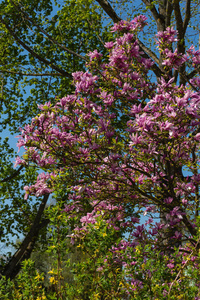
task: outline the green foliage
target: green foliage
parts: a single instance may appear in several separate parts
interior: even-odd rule
[[[23,262],[23,266],[22,270],[18,276],[15,281],[6,280],[3,276],[0,281],[0,296],[2,300],[44,300],[48,299],[45,295],[45,290],[43,286],[43,283],[44,279],[43,274],[39,274],[36,270],[33,261],[29,260]]]
[[[169,258],[168,256],[156,251],[149,246],[130,248],[126,255],[131,257],[134,253],[134,259],[130,260],[130,265],[122,267],[113,262],[113,255],[109,246],[114,237],[115,232],[109,229],[107,225],[100,218],[98,223],[93,226],[89,226],[89,236],[80,238],[80,244],[77,245],[78,251],[75,258],[68,253],[71,249],[68,238],[65,245],[59,242],[61,232],[63,223],[59,214],[54,220],[57,219],[60,227],[55,228],[54,237],[49,244],[49,250],[38,260],[37,264],[30,260],[25,261],[21,271],[14,281],[7,280],[3,277],[0,282],[0,295],[2,300],[27,299],[34,299],[38,300],[47,299],[75,299],[79,300],[88,299],[103,299],[107,300],[112,299],[134,299],[138,300],[145,299],[173,300],[178,299],[192,300],[200,296],[199,291],[194,283],[199,281],[199,269],[193,267],[193,257],[198,255],[200,261],[200,254],[194,247],[192,252],[185,257],[185,262],[183,263],[178,252],[176,252]],[[139,290],[129,278],[132,272],[136,275],[135,280],[142,280],[142,285]],[[48,265],[45,271],[41,272],[41,264],[43,260]],[[130,291],[129,298],[123,293],[125,289]],[[172,264],[171,268],[167,267],[168,262]],[[68,273],[71,269],[71,275]]]

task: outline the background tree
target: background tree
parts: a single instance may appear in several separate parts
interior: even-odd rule
[[[95,32],[101,32],[101,22],[100,14],[96,13],[90,1],[84,4],[80,2],[66,2],[60,10],[49,1],[41,3],[37,2],[32,3],[24,2],[24,3],[1,1],[1,26],[2,34],[1,45],[3,50],[1,61],[2,87],[2,130],[7,126],[12,133],[18,132],[18,128],[31,117],[36,113],[38,104],[44,102],[44,99],[54,101],[56,95],[60,97],[64,89],[70,91],[71,87],[71,73],[75,71],[77,67],[83,68],[85,60],[84,56],[78,53],[85,53],[87,49],[97,46],[103,49],[102,44]],[[37,227],[41,229],[46,223],[47,225],[45,216],[42,217],[47,199],[41,199],[41,203],[33,198],[32,202],[26,203],[24,199],[22,186],[33,180],[37,174],[37,170],[29,168],[24,169],[20,168],[17,172],[13,168],[13,150],[8,148],[10,147],[6,139],[2,144],[2,188],[1,198],[2,200],[2,208],[1,221],[4,228],[4,238],[8,238],[8,244],[10,243],[8,234],[16,235],[21,234],[27,235],[28,243],[37,235],[39,231],[34,229],[36,224],[33,220],[37,220]],[[20,261],[28,245],[26,242],[26,246],[18,257]],[[9,163],[8,156],[9,152],[11,161]],[[35,217],[40,213],[40,218]],[[30,234],[31,230],[34,234]],[[29,247],[30,251],[33,247]]]

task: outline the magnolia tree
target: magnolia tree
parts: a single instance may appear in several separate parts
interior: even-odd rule
[[[98,281],[96,292],[100,293],[103,278],[107,271],[113,279],[115,297],[130,297],[146,299],[166,298],[173,294],[173,289],[181,296],[181,291],[188,283],[188,291],[183,290],[188,299],[198,299],[198,282],[193,275],[198,274],[199,228],[199,190],[200,176],[199,172],[200,118],[200,78],[196,75],[190,80],[184,73],[181,78],[176,78],[177,71],[181,68],[198,70],[200,62],[200,53],[191,46],[184,55],[173,49],[177,41],[176,32],[172,27],[156,35],[158,50],[162,58],[163,77],[155,78],[150,70],[154,67],[154,62],[144,57],[139,49],[137,36],[146,24],[146,17],[138,16],[132,22],[121,21],[113,26],[113,32],[118,32],[115,41],[104,44],[110,54],[105,58],[96,51],[88,53],[87,72],[77,72],[73,74],[75,93],[58,100],[55,106],[49,102],[44,105],[40,105],[41,113],[22,129],[18,144],[19,148],[24,147],[26,151],[22,158],[18,157],[16,164],[27,165],[32,164],[42,169],[45,173],[40,173],[34,185],[24,187],[26,201],[29,195],[39,196],[62,191],[66,203],[63,212],[72,231],[70,235],[71,243],[91,255],[95,264]],[[104,294],[110,299],[104,286]]]

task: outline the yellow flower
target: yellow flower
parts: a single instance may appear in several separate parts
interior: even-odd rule
[[[94,227],[95,229],[99,229],[101,224],[99,221]]]
[[[54,278],[56,277],[50,277],[49,280],[51,284],[57,284],[58,281]]]
[[[101,299],[99,297],[99,293],[95,293],[94,295],[94,299],[96,300]]]
[[[136,253],[140,254],[141,252],[141,251],[137,245],[136,247],[135,250],[136,248]]]
[[[119,268],[115,269],[115,271],[116,273],[122,271],[120,270],[122,269]]]
[[[44,276],[43,278],[38,272],[36,276],[35,275],[35,280],[39,280],[37,281],[41,280],[39,279],[44,280]]]
[[[38,300],[46,300],[47,299],[45,295],[42,295],[40,298],[39,296],[35,299]]]

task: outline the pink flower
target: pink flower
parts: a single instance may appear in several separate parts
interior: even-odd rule
[[[168,265],[167,263],[167,267],[171,269],[175,268],[174,267],[174,264],[173,263],[169,263]]]
[[[96,59],[100,59],[102,56],[103,55],[96,50],[95,50],[91,52],[90,52],[87,54],[90,58],[90,60],[94,60],[96,57]]]
[[[103,45],[108,49],[112,49],[114,45],[115,44],[111,41],[112,42],[107,42]]]

